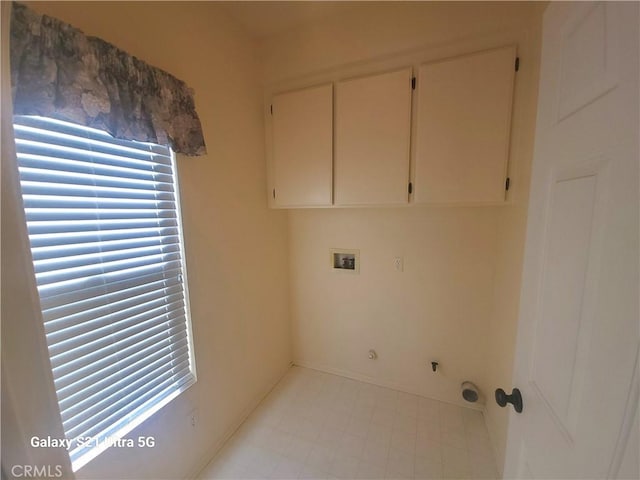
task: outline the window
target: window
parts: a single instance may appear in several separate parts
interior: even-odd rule
[[[153,144],[116,140],[105,132],[47,118],[22,116],[14,118],[17,155],[29,237],[51,365],[65,434],[70,441],[69,453],[74,471],[80,468],[195,382],[195,367],[191,340],[187,290],[174,157],[168,148]]]

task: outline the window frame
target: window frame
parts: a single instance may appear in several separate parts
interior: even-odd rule
[[[180,267],[181,283],[184,308],[184,324],[189,364],[187,370],[189,374],[185,383],[172,385],[175,389],[149,405],[147,401],[114,421],[107,427],[100,431],[99,436],[105,431],[111,429],[106,437],[107,441],[96,441],[85,450],[77,453],[75,457],[71,456],[72,449],[67,449],[73,472],[76,472],[111,446],[116,441],[123,438],[179,396],[197,382],[196,356],[194,342],[187,267],[186,248],[184,234],[179,175],[175,152],[170,147],[146,142],[134,142],[138,145],[149,145],[149,153],[153,152],[154,147],[166,149],[170,160],[171,176],[176,217],[175,218],[178,241],[178,250],[180,257]],[[121,146],[124,141],[115,139],[105,131],[46,117],[15,115],[12,120],[15,127],[18,118],[40,118],[50,122],[69,126],[102,135],[106,134]],[[19,194],[25,222],[26,232],[29,239],[28,246],[29,256],[35,271],[31,240],[25,204],[22,175],[18,174]],[[16,157],[18,171],[21,167],[20,154],[17,135],[14,130],[14,139],[16,143]],[[44,326],[43,310],[39,290],[37,296],[37,306]],[[58,389],[54,387],[56,399],[56,408],[61,412]],[[47,357],[52,375],[51,356],[47,347]],[[114,426],[124,421],[127,423],[114,430]],[[37,287],[41,286],[34,274],[34,282]],[[103,265],[102,260],[91,265]],[[45,333],[45,343],[49,348],[49,343]],[[51,145],[45,139],[41,142]],[[154,187],[153,192],[161,191]],[[171,345],[176,339],[172,337]],[[82,395],[79,402],[86,397]],[[118,198],[105,196],[104,198]],[[166,302],[167,293],[164,297]]]

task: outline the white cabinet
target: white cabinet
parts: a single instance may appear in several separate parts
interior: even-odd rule
[[[418,85],[415,170],[414,183],[414,201],[418,203],[479,203],[504,201],[506,173],[508,156],[516,53],[515,47],[510,46],[423,65],[419,68]]]
[[[335,204],[343,206],[395,204],[406,204],[408,200],[411,108],[411,90],[412,68],[406,68],[398,71],[338,82],[336,88],[336,107],[334,193]]]
[[[332,202],[333,116],[333,84],[328,84],[301,90],[277,94],[272,100],[272,143],[273,147],[272,166],[273,204],[279,207],[315,206],[330,206]]]
[[[505,184],[509,157],[512,108],[515,74],[516,46],[508,46],[423,64],[379,74],[338,81],[340,72],[322,78],[324,85],[277,94],[272,99],[271,173],[272,207],[374,206],[417,204],[499,204],[505,201]],[[412,96],[412,74],[415,67],[418,73],[416,95]],[[411,177],[412,195],[408,189]],[[410,161],[411,148],[415,149]]]

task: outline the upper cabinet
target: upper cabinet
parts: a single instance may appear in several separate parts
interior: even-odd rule
[[[516,46],[508,46],[426,63],[418,55],[408,67],[379,74],[341,80],[342,72],[334,72],[321,78],[329,83],[320,86],[277,94],[272,97],[271,115],[267,112],[271,135],[266,142],[271,144],[270,185],[271,205],[277,207],[368,206],[417,204],[500,204],[505,202],[505,186],[510,149],[510,136],[516,62]]]
[[[336,88],[334,199],[336,205],[346,206],[396,204],[406,204],[408,200],[411,110],[411,91],[412,69],[406,68],[398,71],[338,82]]]
[[[419,68],[418,85],[414,195],[415,203],[492,203],[504,201],[511,118],[516,55],[515,47],[510,46],[423,65]]]
[[[328,84],[302,90],[278,94],[272,98],[272,193],[274,206],[281,207],[320,206],[330,206],[332,202],[333,119],[333,84]]]

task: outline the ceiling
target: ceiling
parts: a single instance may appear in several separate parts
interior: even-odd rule
[[[299,27],[305,24],[322,18],[340,14],[354,7],[354,2],[342,1],[224,1],[219,2],[228,13],[245,28],[248,34],[254,38],[261,38]]]

